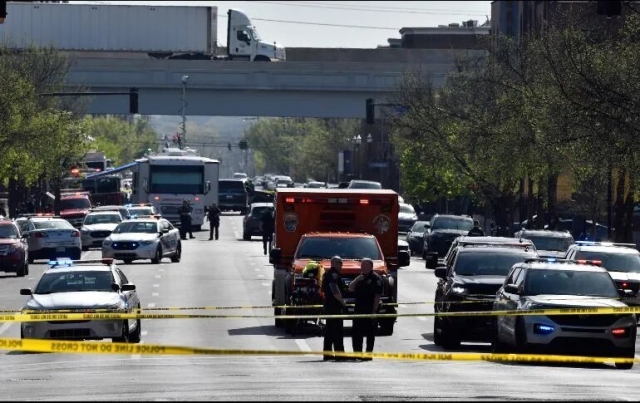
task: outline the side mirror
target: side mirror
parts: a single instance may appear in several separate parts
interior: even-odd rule
[[[426,257],[425,263],[425,267],[428,269],[436,269],[438,265],[438,255],[435,253],[428,253]]]
[[[410,266],[410,255],[407,251],[403,250],[398,252],[399,267],[405,267]]]
[[[508,284],[504,286],[504,291],[507,293],[519,295],[520,291],[518,287],[514,284]]]
[[[122,291],[134,291],[136,290],[136,286],[133,284],[123,284],[121,288]]]
[[[28,296],[33,294],[32,293],[31,289],[27,288],[20,290],[20,295]]]
[[[117,292],[120,291],[120,286],[116,283],[112,283],[111,288],[112,290]]]
[[[447,273],[447,269],[444,267],[439,267],[434,270],[434,274],[437,278],[444,279],[446,278]]]
[[[162,228],[161,230],[161,234],[165,234],[169,233],[169,229],[165,228]]]
[[[277,248],[275,248],[271,250],[269,256],[269,263],[272,264],[278,264],[281,258],[281,249]]]

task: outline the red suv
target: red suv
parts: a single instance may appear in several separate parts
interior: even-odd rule
[[[0,271],[9,272],[15,272],[18,277],[23,277],[29,273],[28,260],[28,247],[17,226],[13,221],[3,220],[0,223]]]

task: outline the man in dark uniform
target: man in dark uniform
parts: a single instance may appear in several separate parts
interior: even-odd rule
[[[467,236],[485,236],[485,234],[484,230],[480,227],[480,224],[478,220],[474,220],[474,227],[468,232]]]
[[[207,218],[210,223],[210,236],[209,240],[213,240],[214,236],[214,229],[215,231],[215,240],[219,240],[219,230],[221,211],[214,202],[211,207],[207,211]]]
[[[261,226],[263,246],[263,252],[266,256],[269,250],[270,251],[272,246],[273,236],[274,231],[275,227],[275,221],[273,208],[269,207],[263,213],[261,217]]]
[[[380,298],[383,291],[383,282],[380,276],[373,271],[373,260],[366,258],[361,261],[361,274],[354,281],[349,284],[349,290],[355,293],[355,314],[374,314],[378,313],[380,302]],[[362,352],[363,344],[363,338],[366,337],[366,352],[370,353],[373,352],[377,322],[375,318],[353,318],[352,343],[354,353]],[[360,358],[363,360],[371,360],[371,358]]]
[[[324,296],[324,308],[323,310],[325,315],[338,315],[342,314],[346,304],[342,296],[343,283],[340,273],[342,266],[342,259],[338,256],[334,256],[331,260],[331,268],[324,273],[322,280],[322,289]],[[332,353],[337,352],[344,352],[344,345],[343,340],[344,336],[343,319],[326,319],[323,352],[324,350],[323,360],[327,361],[333,359],[337,361],[345,359],[343,357],[337,357]]]
[[[186,241],[186,234],[189,233],[191,239],[195,238],[192,233],[191,224],[191,215],[193,208],[189,205],[189,201],[185,199],[182,206],[178,210],[180,217],[180,223],[181,223],[180,227],[181,239]]]

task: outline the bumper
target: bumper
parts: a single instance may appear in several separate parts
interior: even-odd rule
[[[155,243],[150,245],[140,246],[133,250],[116,250],[111,247],[102,247],[102,258],[111,258],[119,260],[142,260],[151,259],[155,258],[156,248],[157,250],[157,244]]]
[[[547,351],[555,351],[567,354],[601,354],[614,356],[622,350],[635,349],[636,333],[636,321],[630,316],[619,318],[607,326],[590,326],[573,323],[571,325],[559,324],[547,316],[524,316],[524,322],[527,338],[527,344],[535,349],[543,349]],[[553,331],[548,334],[542,334],[535,330],[536,325],[545,325],[553,327]],[[611,329],[622,328],[627,330],[623,336],[617,337],[612,334]]]
[[[493,321],[494,317],[490,316],[460,316],[456,317],[442,317],[447,324],[459,337],[461,341],[486,342],[490,342],[493,334]],[[483,302],[471,303],[472,300],[466,299],[464,304],[455,303],[451,306],[458,308],[448,312],[463,311],[470,311],[487,312],[492,310],[493,306],[493,302]],[[478,299],[490,299],[491,296],[483,297],[479,295]]]
[[[96,238],[89,235],[82,235],[81,240],[83,248],[84,247],[101,247],[103,242],[107,237]]]
[[[9,272],[13,272],[20,268],[25,260],[24,254],[19,254],[14,256],[8,256],[0,257],[0,271]]]
[[[122,329],[125,322],[121,320],[115,321],[100,320],[102,321],[81,321],[59,322],[26,322],[21,325],[22,334],[23,338],[40,339],[86,340],[89,339],[101,339],[119,337],[122,335]]]
[[[81,253],[81,246],[76,246],[52,247],[43,248],[29,251],[30,258],[35,260],[40,259],[48,259],[53,258],[64,257],[79,256]]]

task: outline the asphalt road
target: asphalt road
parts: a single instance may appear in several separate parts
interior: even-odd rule
[[[640,389],[637,383],[639,368],[628,371],[614,369],[612,365],[585,366],[573,365],[534,365],[469,362],[400,361],[377,359],[370,362],[323,362],[319,355],[281,356],[259,356],[188,357],[177,356],[29,354],[13,351],[2,351],[0,381],[3,399],[45,400],[315,400],[373,401],[384,400],[637,400]],[[208,241],[208,232],[197,233],[197,239],[184,242],[182,263],[172,264],[167,258],[158,266],[143,262],[120,266],[137,287],[143,307],[270,305],[272,269],[257,237],[251,242],[241,241],[242,222],[240,216],[225,216],[222,221],[220,241]],[[321,350],[323,340],[317,330],[291,337],[273,326],[273,319],[232,319],[147,320],[142,322],[144,343],[238,349],[266,349],[308,352]],[[432,318],[399,318],[394,336],[376,338],[376,352],[436,352],[441,350],[432,343]],[[399,273],[400,302],[432,300],[436,282],[432,272],[425,269],[422,259],[415,257],[411,266]],[[21,279],[8,275],[0,278],[0,309],[20,309],[26,298],[19,295],[19,288],[34,287],[45,266],[33,264],[30,276]],[[0,328],[0,337],[19,337],[19,324],[3,324]],[[403,313],[432,311],[432,306],[402,306]],[[464,345],[460,351],[488,352],[488,345]],[[272,310],[227,311],[241,314],[271,314]],[[99,250],[83,254],[85,258],[100,258]],[[351,352],[351,339],[345,338],[345,347]]]

